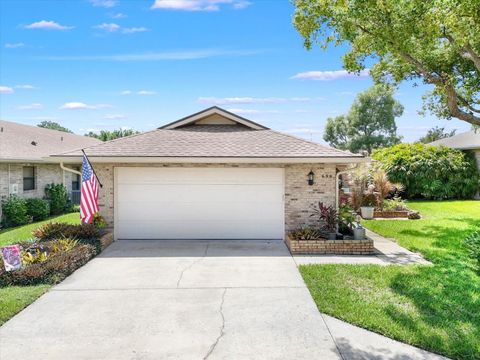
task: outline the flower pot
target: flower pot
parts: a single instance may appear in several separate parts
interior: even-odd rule
[[[337,234],[335,233],[328,233],[327,236],[328,240],[336,240],[337,236]]]
[[[360,210],[361,210],[361,214],[362,218],[367,219],[373,219],[374,215],[374,207],[361,207]]]
[[[366,237],[366,233],[365,228],[364,228],[358,227],[360,228],[354,228],[353,231],[354,235],[354,240],[364,240]]]

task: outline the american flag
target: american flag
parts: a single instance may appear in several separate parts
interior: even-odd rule
[[[83,223],[91,223],[93,218],[94,214],[98,212],[98,200],[99,184],[95,174],[85,154],[83,155],[82,173],[81,197],[80,204],[80,217]]]

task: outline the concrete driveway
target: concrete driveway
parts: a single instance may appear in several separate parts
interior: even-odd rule
[[[431,359],[430,354],[411,347],[400,353],[394,349],[405,346],[388,339],[378,344],[381,352],[361,344],[369,336],[373,344],[383,337],[370,333],[352,332],[357,339],[352,339],[349,335],[352,326],[323,316],[318,311],[285,245],[280,241],[118,241],[109,247],[104,253],[76,272],[0,328],[0,359],[253,359],[343,359],[367,359],[406,358]],[[329,326],[338,334],[337,342]]]

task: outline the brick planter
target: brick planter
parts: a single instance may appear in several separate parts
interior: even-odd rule
[[[102,252],[106,248],[113,243],[113,232],[108,230],[102,235],[101,234],[100,240],[102,248]]]
[[[326,254],[349,255],[366,255],[374,253],[374,249],[373,240],[369,239],[361,240],[328,240],[323,238],[312,240],[291,240],[287,233],[285,240],[287,246],[292,254]]]
[[[409,211],[379,211],[375,210],[374,213],[374,218],[408,218]]]

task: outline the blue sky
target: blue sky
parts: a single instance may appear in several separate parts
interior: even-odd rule
[[[342,47],[308,51],[304,49],[302,40],[292,25],[293,6],[288,0],[147,0],[143,1],[87,0],[42,1],[2,0],[0,6],[0,118],[34,125],[43,120],[56,121],[80,134],[92,130],[128,127],[140,130],[149,130],[216,104],[274,129],[321,142],[326,118],[347,112],[356,94],[373,84],[368,75],[354,77],[342,71],[341,57],[346,48]],[[404,115],[396,121],[400,132],[408,142],[415,140],[436,124],[449,129],[469,130],[469,124],[456,120],[439,120],[432,116],[423,117],[417,114],[422,104],[421,98],[427,87],[405,82],[395,96],[405,107]]]

